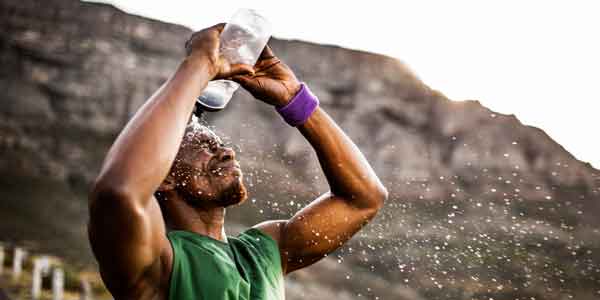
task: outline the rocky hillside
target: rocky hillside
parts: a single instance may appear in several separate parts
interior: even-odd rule
[[[574,158],[540,129],[522,125],[515,116],[495,113],[474,101],[453,101],[424,84],[400,61],[379,55],[297,41],[270,40],[274,50],[320,98],[322,106],[357,143],[391,192],[391,197],[378,217],[346,246],[310,268],[293,273],[287,282],[288,299],[549,299],[593,299],[600,296],[600,194],[600,172]],[[85,194],[112,140],[135,110],[169,76],[183,56],[183,43],[191,33],[190,29],[126,14],[111,6],[66,0],[5,0],[0,2],[0,91],[0,198],[0,239],[17,241],[80,260],[83,265],[93,262],[85,234],[86,210]],[[229,234],[265,219],[288,217],[327,188],[314,154],[298,132],[284,124],[271,108],[251,99],[248,94],[240,90],[225,111],[208,115],[208,122],[237,147],[252,197],[245,205],[228,210]]]

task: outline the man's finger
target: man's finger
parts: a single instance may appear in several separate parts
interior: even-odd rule
[[[232,64],[230,67],[229,71],[225,73],[222,77],[226,78],[238,75],[254,75],[254,69],[252,66],[245,64]]]
[[[241,85],[242,87],[250,92],[256,91],[259,86],[259,85],[256,79],[250,76],[244,75],[237,75],[230,78],[233,81]]]
[[[272,50],[268,44],[267,44],[261,53],[260,58],[261,60],[273,58],[275,57]]]
[[[216,29],[219,33],[223,33],[221,32],[223,31],[226,24],[227,23],[219,23],[217,24],[212,26],[211,28]]]
[[[279,58],[274,57],[273,58],[268,60],[262,61],[258,64],[255,67],[255,74],[259,74],[264,75],[264,72],[274,66],[282,62],[278,59]]]
[[[246,85],[251,79],[252,81],[251,77],[242,75],[237,75],[233,76],[228,78],[228,79],[238,83],[242,85]]]

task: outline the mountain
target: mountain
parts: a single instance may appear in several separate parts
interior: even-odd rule
[[[272,38],[270,43],[273,49],[320,98],[322,106],[358,145],[392,194],[377,218],[342,248],[315,265],[291,274],[286,282],[288,299],[533,299],[595,299],[600,292],[600,172],[579,161],[538,128],[522,125],[515,116],[495,113],[475,101],[453,101],[423,83],[404,63],[389,57],[331,46]],[[86,194],[112,141],[136,109],[169,77],[183,56],[183,44],[192,32],[187,28],[125,13],[109,5],[65,0],[7,0],[0,2],[0,63],[0,98],[0,240],[15,241],[78,260],[84,266],[94,266],[85,231],[87,215]],[[228,142],[236,145],[251,197],[244,205],[228,210],[229,235],[268,218],[286,218],[328,189],[315,155],[299,133],[285,124],[272,108],[252,99],[245,91],[239,91],[225,111],[207,114],[206,119]]]

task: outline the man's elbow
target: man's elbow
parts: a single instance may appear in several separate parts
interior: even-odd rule
[[[362,191],[361,196],[354,198],[356,199],[360,199],[360,207],[371,210],[375,214],[383,207],[388,198],[389,193],[387,189],[383,185],[379,184],[374,187],[365,189]]]
[[[378,210],[382,208],[387,200],[389,196],[389,193],[386,187],[380,184],[374,190],[371,195],[372,195],[373,201],[376,208]]]

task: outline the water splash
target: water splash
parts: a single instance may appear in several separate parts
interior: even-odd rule
[[[201,127],[209,127],[206,125],[208,125],[207,121],[205,119],[203,111],[199,109],[196,106],[196,109],[192,115],[190,120],[187,126],[193,128],[194,131],[201,130],[202,130]]]

